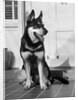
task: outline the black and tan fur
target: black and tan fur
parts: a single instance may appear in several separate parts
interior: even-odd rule
[[[37,19],[36,17],[35,19],[35,13],[33,9],[32,11],[28,17],[27,20],[27,26],[25,27],[25,31],[23,37],[21,38],[21,42],[20,53],[23,60],[24,66],[23,64],[23,69],[25,69],[26,73],[26,81],[24,83],[24,88],[26,89],[31,87],[32,82],[37,83],[41,84],[40,85],[41,90],[42,89],[46,89],[48,84],[49,86],[51,83],[50,84],[51,77],[49,68],[45,60],[45,56],[44,43],[44,35],[46,35],[48,31],[47,30],[44,26],[43,21],[42,23],[42,18],[43,16],[42,11]]]
[[[46,28],[45,29],[44,25],[42,21],[42,17],[43,17],[42,11],[41,11],[39,16],[36,18],[35,19],[35,14],[34,10],[32,10],[27,19],[27,24],[25,28],[24,34],[21,39],[20,53],[23,61],[23,65],[22,69],[23,69],[26,75],[26,80],[24,82],[24,89],[27,89],[31,87],[32,83],[39,84],[41,89],[46,89],[48,85],[49,86],[52,82],[52,78],[50,70],[45,60],[45,56],[44,41],[44,37],[48,32]]]

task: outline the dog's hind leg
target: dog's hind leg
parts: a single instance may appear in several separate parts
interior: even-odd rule
[[[47,68],[47,67],[44,66],[43,69],[43,79],[45,83],[47,86],[51,85],[51,83],[49,79],[48,78],[49,72]]]

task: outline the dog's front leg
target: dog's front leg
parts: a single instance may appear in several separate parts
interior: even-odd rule
[[[40,88],[42,89],[46,89],[47,87],[44,81],[43,76],[44,76],[43,73],[43,69],[42,62],[39,62],[38,66],[39,76],[40,80],[39,78],[40,84]]]
[[[32,79],[31,81],[30,70],[30,66],[28,62],[26,62],[25,65],[26,72],[27,76],[27,80],[25,84],[24,85],[24,89],[29,89],[31,87]]]

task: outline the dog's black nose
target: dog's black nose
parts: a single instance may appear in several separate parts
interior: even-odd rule
[[[45,36],[48,32],[48,31],[45,27],[44,29],[44,34]]]

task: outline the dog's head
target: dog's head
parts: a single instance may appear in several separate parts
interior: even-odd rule
[[[42,23],[42,18],[43,16],[42,11],[41,11],[39,16],[36,18],[35,19],[35,14],[34,10],[32,10],[27,19],[27,22],[28,32],[34,33],[33,34],[38,37],[39,35],[42,36],[46,35],[48,31],[47,30],[44,26],[43,21]]]

